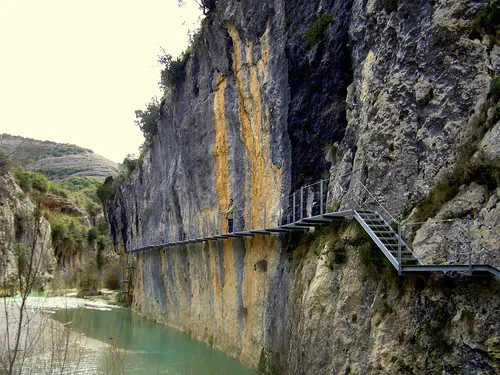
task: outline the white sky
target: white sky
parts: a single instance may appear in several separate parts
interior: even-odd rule
[[[116,162],[121,162],[128,153],[138,154],[137,148],[143,141],[142,133],[134,123],[136,109],[143,109],[152,96],[162,97],[158,86],[161,68],[156,61],[162,47],[175,57],[188,46],[188,29],[192,29],[200,13],[195,1],[186,1],[184,8],[179,8],[176,0],[0,0],[0,132],[43,140],[74,144],[90,149]]]

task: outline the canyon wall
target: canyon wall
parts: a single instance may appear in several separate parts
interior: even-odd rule
[[[106,209],[115,242],[127,251],[172,240],[200,237],[226,231],[221,213],[231,197],[236,202],[235,227],[258,227],[278,221],[280,200],[302,185],[329,176],[328,206],[339,209],[382,204],[393,218],[403,214],[417,255],[429,263],[450,261],[456,248],[466,248],[466,242],[458,240],[466,229],[465,215],[470,215],[475,261],[499,266],[498,117],[494,114],[498,99],[491,85],[500,70],[500,49],[493,37],[474,29],[473,21],[488,2],[481,0],[396,2],[379,0],[327,1],[220,1],[203,22],[187,61],[184,80],[164,95],[158,131],[140,165],[117,188]],[[304,236],[255,236],[251,238],[222,240],[130,255],[136,265],[131,288],[134,309],[151,318],[180,329],[246,363],[273,373],[301,374],[306,373],[496,373],[500,368],[498,325],[499,281],[493,277],[473,279],[464,275],[397,277],[352,224],[342,222]],[[443,180],[461,185],[427,216],[416,208],[426,197],[438,195]]]
[[[7,295],[17,293],[19,279],[27,273],[27,268],[30,263],[30,256],[33,252],[32,267],[32,272],[36,274],[37,281],[33,289],[46,288],[52,281],[56,266],[56,260],[53,253],[51,241],[51,229],[49,223],[37,212],[37,208],[17,185],[12,177],[8,174],[2,174],[0,178],[0,260],[1,267],[0,280],[0,289]]]

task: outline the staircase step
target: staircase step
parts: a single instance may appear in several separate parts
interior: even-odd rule
[[[414,257],[413,254],[402,254],[401,257],[402,260],[415,260],[418,259]],[[398,254],[394,254],[390,253],[397,259],[399,258]]]
[[[368,226],[372,227],[373,225],[373,227],[381,225],[383,225],[386,223],[380,220],[375,220],[377,221],[373,220],[372,221],[370,220],[364,220],[367,225],[368,223]]]
[[[374,233],[379,234],[390,234],[394,236],[398,236],[397,235],[394,231],[388,231],[374,230],[372,229]]]
[[[394,231],[388,224],[383,224],[385,225],[370,225],[371,228],[381,228],[388,229]]]

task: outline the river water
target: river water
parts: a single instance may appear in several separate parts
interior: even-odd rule
[[[99,371],[104,373],[119,372],[123,369],[125,374],[176,374],[183,375],[214,374],[243,375],[256,373],[220,352],[192,339],[187,335],[178,331],[151,321],[129,310],[118,308],[102,310],[80,308],[72,309],[57,310],[50,316],[54,319],[63,323],[71,322],[72,330],[82,333],[86,336],[112,345],[112,349],[107,348],[102,350],[110,350],[116,353],[112,371],[103,370]],[[81,363],[80,366],[86,367],[86,363]]]

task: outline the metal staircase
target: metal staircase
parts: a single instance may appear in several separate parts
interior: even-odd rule
[[[377,245],[394,267],[401,272],[403,266],[416,265],[421,265],[421,263],[402,239],[380,214],[376,211],[365,211],[357,210],[353,212],[353,216]]]

